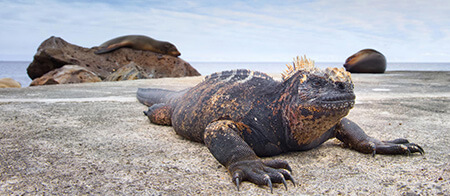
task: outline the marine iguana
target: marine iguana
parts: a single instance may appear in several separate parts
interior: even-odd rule
[[[162,125],[172,125],[176,133],[190,140],[204,143],[216,159],[228,169],[239,191],[239,184],[244,180],[250,181],[256,184],[269,186],[272,192],[272,183],[283,183],[287,190],[286,180],[291,180],[295,187],[295,181],[291,175],[292,169],[285,160],[264,160],[259,157],[272,156],[286,152],[308,150],[316,147],[331,138],[337,138],[351,148],[363,153],[382,154],[409,154],[417,152],[424,153],[421,147],[404,139],[398,139],[390,141],[381,141],[366,135],[358,125],[345,117],[356,101],[350,73],[341,68],[329,68],[322,70],[314,67],[314,62],[306,58],[297,57],[284,73],[282,83],[265,74],[257,71],[241,70],[225,71],[207,76],[202,82],[191,88],[180,91],[174,91],[159,89],[138,89],[137,97],[140,102],[150,107],[145,113],[152,123]]]

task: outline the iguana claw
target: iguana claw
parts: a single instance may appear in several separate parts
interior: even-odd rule
[[[267,182],[267,186],[269,186],[272,194],[273,192],[273,188],[271,180],[269,176],[269,175],[266,174],[265,177],[265,181]]]
[[[287,180],[291,180],[295,187],[295,182],[289,171],[291,169],[287,163],[287,162],[279,160],[263,161],[258,159],[256,160],[239,161],[233,164],[228,168],[233,174],[233,180],[237,187],[238,191],[240,190],[240,183],[245,180],[252,182],[258,185],[267,185],[270,189],[271,193],[273,193],[273,183],[282,183],[287,190]]]
[[[287,182],[286,182],[285,178],[282,178],[282,182],[284,185],[286,190],[288,190],[287,186]]]

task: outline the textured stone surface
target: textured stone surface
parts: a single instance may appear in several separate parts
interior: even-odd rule
[[[95,73],[102,79],[104,79],[114,72],[124,66],[132,62],[141,67],[144,72],[146,78],[176,77],[191,76],[196,76],[200,75],[190,64],[180,58],[156,53],[149,51],[135,50],[128,48],[121,48],[112,52],[98,55],[93,53],[98,49],[97,47],[89,48],[82,47],[71,44],[60,38],[52,36],[41,44],[38,49],[33,60],[27,69],[28,74],[32,80],[39,77],[50,71],[68,64],[81,66]]]
[[[94,73],[80,66],[76,65],[65,65],[65,66],[53,70],[47,73],[40,77],[35,79],[31,82],[30,86],[44,85],[59,84],[84,83],[99,82],[103,81]]]
[[[113,73],[108,76],[105,80],[106,81],[117,81],[130,80],[143,79],[148,78],[145,73],[140,66],[136,65],[133,61],[129,64],[124,66],[117,70]]]

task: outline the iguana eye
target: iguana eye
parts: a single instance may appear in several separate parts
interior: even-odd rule
[[[321,86],[321,82],[319,81],[312,81],[312,85],[313,87],[317,87]]]

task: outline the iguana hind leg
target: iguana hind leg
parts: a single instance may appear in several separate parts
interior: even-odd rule
[[[418,152],[422,154],[425,152],[419,145],[412,143],[405,139],[398,139],[390,141],[381,141],[377,139],[371,137],[365,134],[363,130],[355,123],[345,118],[340,122],[335,129],[336,138],[343,142],[351,148],[363,153],[372,153],[373,155],[378,154],[388,154],[392,155],[401,154],[406,154],[408,155],[412,153]]]
[[[282,160],[271,160],[267,161],[260,159],[246,142],[240,137],[239,132],[241,131],[237,123],[230,120],[220,120],[211,123],[206,127],[204,135],[204,142],[205,144],[216,159],[229,170],[233,180],[239,191],[239,186],[240,182],[247,180],[259,185],[265,185],[269,186],[272,192],[272,182],[279,183],[283,183],[287,189],[286,180],[290,180],[296,185],[290,173],[291,169],[287,162]]]
[[[164,103],[158,103],[160,104],[155,104],[148,108],[148,111],[144,111],[144,113],[149,119],[152,123],[160,125],[164,125],[171,126],[171,119],[172,111],[169,105],[168,105]]]

